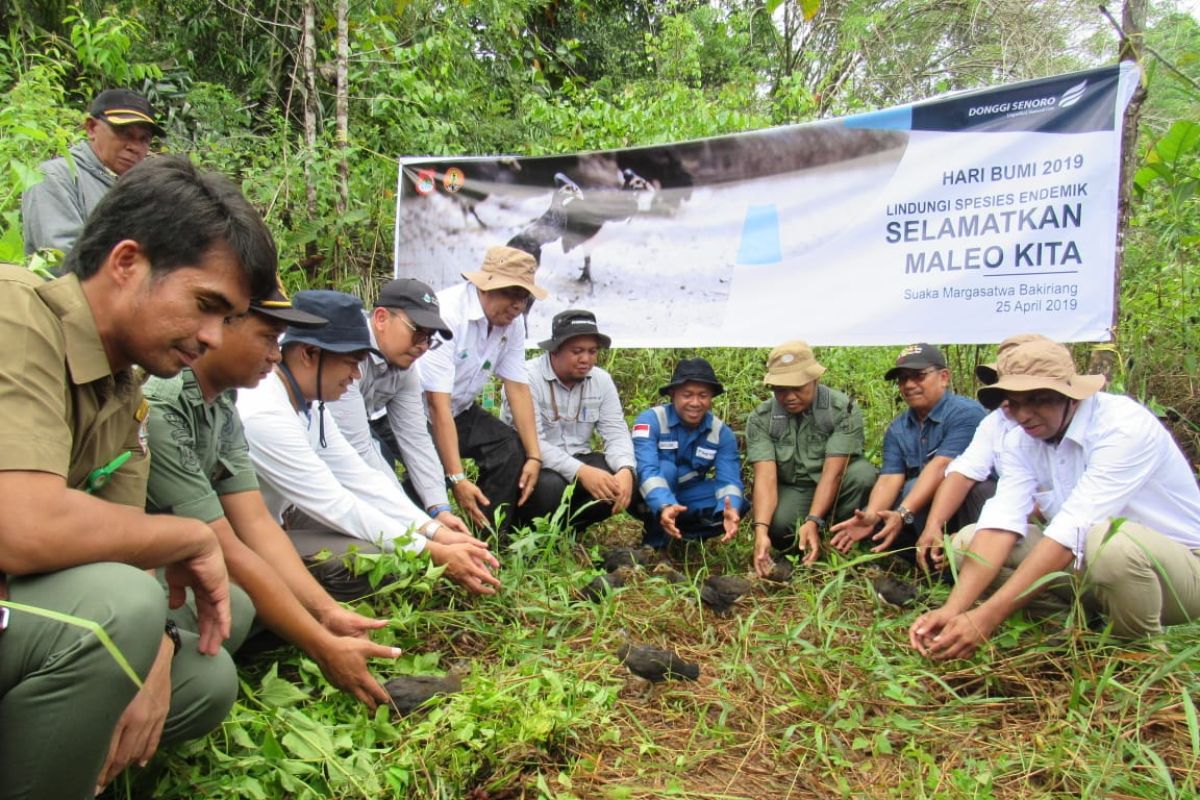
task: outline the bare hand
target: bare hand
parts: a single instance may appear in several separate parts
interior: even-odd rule
[[[776,565],[770,555],[771,545],[769,534],[764,530],[761,534],[757,531],[763,526],[755,526],[755,534],[753,556],[753,563],[756,575],[761,578],[767,576]]]
[[[944,534],[940,526],[932,526],[925,529],[916,542],[916,555],[918,563],[926,572],[931,569],[942,570],[945,565],[945,555],[943,547]]]
[[[327,612],[319,617],[319,621],[326,630],[338,637],[353,637],[366,638],[370,631],[386,627],[388,623],[386,619],[375,619],[363,616],[336,604]]]
[[[368,670],[367,661],[371,658],[398,658],[403,650],[377,644],[367,639],[348,636],[330,638],[327,644],[311,655],[317,662],[326,678],[331,684],[355,697],[373,710],[380,704],[387,704],[390,696]]]
[[[587,465],[582,465],[575,476],[579,484],[591,497],[603,502],[613,502],[619,490],[617,477],[605,470]]]
[[[843,554],[848,554],[855,544],[870,535],[879,520],[879,514],[869,511],[855,510],[853,517],[836,524],[831,528],[832,537],[830,541],[831,547]]]
[[[433,518],[447,529],[467,534],[470,534],[470,529],[462,519],[449,511],[442,511]]]
[[[209,540],[200,552],[187,559],[167,566],[163,572],[168,587],[170,608],[177,608],[184,603],[187,587],[192,588],[196,609],[199,639],[198,651],[207,655],[215,655],[224,641],[229,637],[231,628],[231,613],[228,578],[224,558],[215,534],[205,525]]]
[[[621,469],[616,473],[615,477],[617,484],[617,491],[613,500],[613,514],[620,513],[629,507],[632,500],[634,484],[634,475],[632,471],[628,469]]]
[[[884,523],[879,531],[872,537],[872,541],[880,543],[874,547],[869,552],[878,553],[887,551],[903,528],[903,519],[898,511],[884,510],[877,513]]]
[[[797,549],[804,554],[802,564],[812,564],[820,554],[820,532],[816,523],[811,521],[805,521],[797,531]]]
[[[722,518],[724,533],[720,541],[724,543],[728,542],[734,538],[738,533],[740,520],[740,513],[732,503],[730,496],[724,497],[724,505]]]
[[[521,470],[518,486],[520,493],[518,498],[517,505],[522,507],[536,487],[542,466],[540,461],[531,458],[527,458]]]
[[[449,545],[465,544],[478,548],[479,552],[475,554],[476,558],[483,561],[494,569],[499,568],[499,563],[495,556],[491,553],[489,544],[467,533],[439,529],[434,539],[440,544]]]
[[[452,580],[474,593],[481,594],[494,594],[493,586],[500,587],[500,581],[492,574],[492,566],[498,564],[490,552],[482,548],[466,543],[446,544],[430,541],[426,545],[434,564],[445,567],[445,574]]]
[[[682,534],[677,527],[675,521],[679,514],[687,510],[687,507],[679,504],[669,504],[662,509],[659,514],[659,521],[665,532],[674,538],[678,539],[682,539]]]
[[[171,693],[171,664],[174,653],[173,641],[164,637],[157,656],[148,673],[142,687],[124,711],[115,728],[106,760],[99,774],[97,789],[104,787],[125,769],[135,762],[144,768],[156,751],[170,707]]]
[[[490,501],[474,483],[468,479],[464,479],[452,485],[452,491],[459,506],[479,527],[484,528],[489,526],[490,521],[483,510],[483,506],[490,506]]]
[[[977,608],[960,613],[956,613],[944,607],[920,616],[910,629],[910,643],[923,655],[937,661],[969,658],[990,635],[994,627]]]

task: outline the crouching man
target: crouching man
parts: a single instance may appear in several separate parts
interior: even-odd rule
[[[995,496],[987,502],[974,531],[964,530],[954,537],[955,550],[965,550],[957,583],[945,605],[918,618],[909,631],[911,645],[923,654],[937,660],[969,657],[1001,622],[1047,588],[1044,576],[1071,569],[1078,575],[1084,606],[1107,616],[1118,636],[1134,639],[1158,635],[1164,626],[1200,619],[1200,493],[1193,472],[1172,437],[1148,409],[1127,397],[1100,392],[1104,376],[1077,374],[1068,352],[1053,343],[1032,341],[1002,352],[997,362],[998,382],[979,390],[980,400],[992,407],[1007,402],[1007,412],[1021,428],[1008,434],[1001,455],[1001,476]],[[1026,523],[1035,503],[1048,521],[1044,531]],[[990,590],[991,596],[976,607],[976,601]]]

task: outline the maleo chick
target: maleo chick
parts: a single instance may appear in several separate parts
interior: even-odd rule
[[[452,669],[445,677],[423,676],[400,676],[385,683],[384,688],[390,695],[392,703],[399,714],[405,717],[434,696],[440,694],[449,694],[461,691],[461,675]]]
[[[655,684],[669,679],[675,680],[684,679],[695,681],[699,676],[699,665],[685,661],[674,652],[651,646],[625,643],[621,645],[617,652],[617,656],[629,669],[633,674]]]
[[[720,615],[726,615],[734,604],[740,597],[751,589],[751,583],[743,578],[736,576],[713,576],[706,579],[703,583],[700,590],[701,601],[711,610]]]
[[[624,566],[604,575],[598,576],[578,591],[580,596],[594,602],[598,602],[611,591],[625,585],[633,574],[633,567]]]
[[[636,548],[624,547],[616,547],[605,553],[603,560],[603,568],[608,572],[612,572],[622,567],[650,566],[655,563],[657,555],[653,548],[647,547]]]

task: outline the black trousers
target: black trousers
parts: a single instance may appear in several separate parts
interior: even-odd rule
[[[560,505],[569,482],[560,474],[554,470],[543,468],[540,472],[538,483],[526,503],[518,509],[517,521],[524,526],[536,518],[552,515]],[[606,501],[597,501],[577,481],[571,495],[569,510],[564,521],[571,528],[579,532],[612,515],[612,504]],[[592,452],[573,456],[585,464],[611,473],[603,453]]]
[[[504,519],[497,529],[498,533],[505,533],[511,528],[519,492],[518,483],[526,455],[517,432],[475,403],[455,417],[460,456],[473,459],[479,472],[477,485],[491,503],[482,509],[494,521],[496,511],[502,508]]]

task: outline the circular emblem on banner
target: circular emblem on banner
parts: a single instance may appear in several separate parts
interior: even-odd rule
[[[418,194],[423,195],[427,195],[435,189],[436,175],[432,170],[419,170],[414,183],[414,187]]]
[[[457,193],[463,186],[465,182],[465,176],[462,170],[456,167],[450,167],[445,173],[443,179],[443,184],[446,190],[451,193]]]

